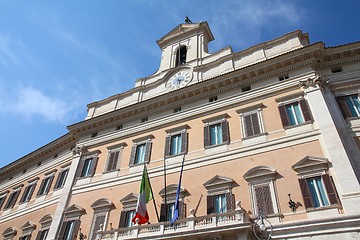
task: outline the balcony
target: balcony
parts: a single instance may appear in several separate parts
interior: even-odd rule
[[[135,239],[183,239],[190,236],[199,236],[204,237],[211,236],[214,240],[214,234],[221,233],[222,236],[247,235],[247,233],[250,229],[250,223],[247,219],[244,209],[238,208],[231,212],[214,214],[198,217],[191,215],[187,218],[178,220],[171,226],[170,222],[164,222],[153,224],[135,226],[128,228],[113,229],[102,231],[98,231],[97,239],[106,240]]]

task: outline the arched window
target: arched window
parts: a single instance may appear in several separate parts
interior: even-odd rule
[[[186,61],[187,47],[185,46],[181,46],[177,49],[176,56],[176,63],[175,65],[176,67],[187,62]]]

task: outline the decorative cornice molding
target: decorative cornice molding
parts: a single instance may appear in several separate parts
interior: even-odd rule
[[[330,85],[329,82],[329,80],[324,78],[324,77],[318,75],[313,78],[309,78],[305,80],[300,80],[299,82],[299,86],[302,88],[306,89],[310,87],[315,88],[319,87],[320,88],[325,88],[325,87]]]

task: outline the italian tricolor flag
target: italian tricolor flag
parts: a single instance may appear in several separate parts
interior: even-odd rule
[[[131,221],[136,224],[138,218],[138,224],[143,224],[148,223],[149,219],[148,212],[147,213],[146,203],[153,199],[150,183],[148,175],[146,168],[145,164],[144,167],[140,188],[140,190],[137,203],[136,212],[134,217]]]

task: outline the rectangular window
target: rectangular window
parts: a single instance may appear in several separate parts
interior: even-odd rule
[[[339,203],[336,191],[332,181],[331,182],[330,176],[326,174],[316,177],[301,179],[299,179],[299,182],[304,201],[305,208],[316,208],[330,205]]]
[[[255,136],[262,133],[263,131],[262,125],[260,117],[260,113],[259,111],[255,111],[257,112],[247,113],[242,116],[242,120],[243,128],[242,127],[244,137],[250,137]]]
[[[104,213],[95,213],[93,220],[91,234],[89,238],[90,239],[92,240],[96,240],[97,238],[96,234],[99,230],[103,230],[105,228],[106,212]]]
[[[31,236],[32,235],[27,235],[20,237],[19,240],[30,240]]]
[[[342,97],[338,97],[337,100],[344,118],[353,117],[360,117],[360,100],[358,95],[357,94],[355,95],[351,95]]]
[[[4,195],[0,197],[0,211],[5,201],[6,197],[6,195]]]
[[[46,240],[46,238],[48,234],[49,229],[45,229],[40,231],[39,230],[36,240]]]
[[[41,184],[38,192],[37,195],[38,196],[44,195],[48,193],[50,189],[54,176],[54,175],[51,176],[44,179],[43,180]]]
[[[13,207],[15,204],[19,195],[20,191],[21,190],[16,190],[18,191],[15,191],[11,193],[7,202],[4,208],[5,209],[13,208]]]
[[[27,202],[31,199],[33,192],[35,188],[36,184],[32,184],[28,186],[27,186],[24,191],[20,201],[20,203]]]
[[[225,143],[229,143],[229,135],[228,124],[226,120],[222,120],[222,121],[216,123],[210,124],[206,124],[204,128],[204,145],[205,147],[214,146]]]
[[[150,160],[150,156],[152,143],[151,141],[147,141],[144,143],[135,143],[132,148],[129,165],[131,166],[140,164],[144,163],[148,163]]]
[[[76,176],[79,177],[83,178],[84,177],[91,177],[94,175],[97,163],[98,157],[97,158],[97,153],[93,153],[95,154],[84,156],[82,157],[79,163],[79,167],[78,165]]]
[[[69,169],[64,169],[66,170],[61,171],[58,176],[57,181],[56,181],[54,189],[58,189],[63,187],[66,181],[67,176],[69,171]]]
[[[80,225],[80,221],[78,220],[70,220],[72,221],[67,220],[63,222],[58,238],[55,239],[70,240],[76,240],[77,238],[78,233]]]
[[[176,155],[181,153],[182,141],[181,134],[176,134],[178,135],[171,136],[171,140],[170,153],[172,155]]]
[[[107,172],[111,171],[116,170],[119,168],[118,163],[119,165],[120,149],[116,149],[118,150],[113,150],[109,151],[107,163],[105,171]]]
[[[234,209],[235,202],[234,201],[234,195],[230,192],[228,192],[223,194],[211,195],[207,196],[207,214],[216,213],[222,213],[226,212],[231,211]]]
[[[144,143],[145,144],[141,144],[137,146],[136,151],[135,161],[134,164],[137,164],[144,163],[145,159],[146,148],[146,144]]]
[[[301,99],[301,100],[287,104],[278,105],[282,123],[284,127],[294,126],[306,123],[306,122],[311,121],[311,117],[310,112],[304,99]]]
[[[255,204],[256,212],[259,213],[261,209],[261,211],[264,216],[266,216],[274,213],[274,209],[271,192],[270,187],[270,185],[266,184],[267,185],[262,185],[254,186],[253,188],[254,192]]]
[[[135,210],[129,210],[127,211],[121,211],[119,224],[119,228],[124,228],[131,227],[135,224],[132,221],[132,220],[135,216]]]
[[[222,213],[227,212],[227,207],[226,196],[225,194],[222,194],[214,196],[214,212],[217,213]]]

